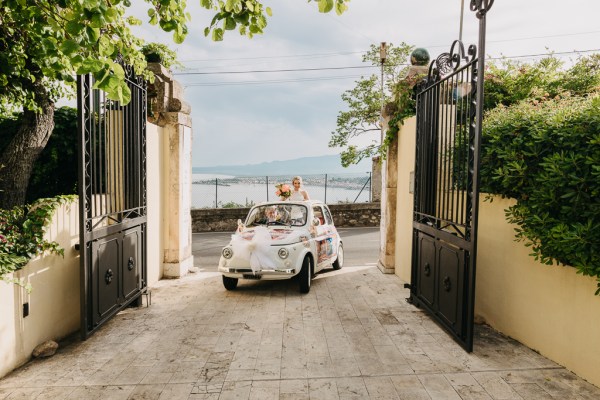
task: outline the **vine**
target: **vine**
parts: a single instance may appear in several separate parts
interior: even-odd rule
[[[47,252],[64,256],[64,251],[57,242],[45,240],[44,236],[47,226],[56,210],[60,205],[72,202],[78,198],[74,195],[63,195],[55,197],[39,199],[28,205],[14,207],[10,210],[0,209],[0,280],[17,284],[29,290],[32,288],[21,280],[6,277],[10,274],[21,269],[33,258]]]
[[[385,134],[384,140],[380,149],[380,155],[384,157],[390,145],[397,137],[400,129],[406,119],[416,115],[416,98],[414,88],[416,83],[424,78],[424,74],[417,74],[400,81],[396,84],[393,90],[393,94],[394,102],[390,103],[386,106],[385,112],[390,118],[388,122],[388,128]]]

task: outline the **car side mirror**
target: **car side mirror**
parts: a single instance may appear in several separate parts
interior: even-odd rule
[[[237,227],[238,232],[241,232],[245,227],[245,226],[240,218],[239,220],[238,218],[237,223],[238,229]]]
[[[313,218],[312,223],[313,226],[319,226],[320,224],[320,220],[317,218]]]

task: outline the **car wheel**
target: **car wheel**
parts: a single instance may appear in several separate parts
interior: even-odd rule
[[[238,282],[238,278],[233,278],[225,276],[222,276],[223,282],[224,287],[229,291],[234,290],[236,289]]]
[[[310,290],[312,276],[311,267],[311,259],[307,255],[304,259],[301,270],[299,274],[299,282],[300,280],[299,287],[301,293],[308,293]]]
[[[342,268],[344,260],[344,253],[342,244],[341,241],[338,248],[338,252],[336,261],[332,264],[333,268],[333,269],[338,270]]]

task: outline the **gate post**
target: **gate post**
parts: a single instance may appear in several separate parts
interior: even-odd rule
[[[387,152],[386,159],[382,162],[381,169],[382,182],[381,199],[380,245],[380,253],[378,265],[379,270],[384,273],[391,274],[395,273],[395,251],[396,229],[396,204],[397,200],[398,154],[398,140],[394,139],[389,145]],[[384,127],[387,131],[387,123],[389,116],[384,116]]]
[[[381,171],[382,178],[381,203],[380,242],[380,253],[378,267],[382,273],[395,273],[396,234],[398,165],[398,137],[389,144],[386,159],[382,162]],[[417,50],[424,51],[426,50],[417,49],[411,57],[411,65],[404,79],[409,83],[411,88],[415,85],[420,77],[424,76],[427,70],[427,66],[423,65],[422,55],[415,57]],[[388,127],[389,115],[384,115],[383,121],[385,131]]]
[[[156,78],[154,85],[155,95],[151,110],[155,123],[163,128],[164,135],[162,143],[164,154],[162,174],[164,184],[161,189],[163,198],[161,214],[164,222],[163,234],[163,278],[176,278],[186,275],[193,267],[191,224],[191,163],[192,123],[190,115],[190,107],[183,99],[183,90],[179,83],[173,80],[171,73],[161,65],[157,63],[149,63],[148,68],[155,74]]]

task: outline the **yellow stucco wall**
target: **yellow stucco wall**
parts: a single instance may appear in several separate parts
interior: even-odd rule
[[[573,267],[542,265],[529,255],[530,251],[523,243],[514,241],[514,228],[505,221],[504,210],[513,204],[515,200],[495,198],[492,203],[484,202],[482,196],[480,204],[475,313],[484,318],[489,325],[562,365],[594,384],[600,387],[600,296],[593,296],[596,289],[595,279],[578,275]]]
[[[46,238],[51,241],[57,241],[64,250],[64,258],[57,255],[48,255],[31,260],[23,269],[15,273],[14,277],[18,279],[22,278],[32,286],[31,294],[17,285],[0,281],[0,377],[28,360],[34,348],[45,341],[61,339],[78,330],[80,319],[80,278],[79,253],[74,250],[74,245],[79,242],[78,217],[78,202],[73,202],[59,208],[46,232]],[[22,317],[22,308],[24,303],[29,303],[29,317]]]
[[[395,274],[401,278],[404,282],[410,282],[411,272],[412,227],[413,195],[410,190],[411,178],[411,174],[414,170],[415,152],[415,145],[416,118],[412,117],[404,121],[404,124],[401,128],[398,135],[398,171],[397,194],[395,260]]]
[[[490,203],[483,194],[480,199],[475,315],[484,318],[487,323],[497,330],[517,340],[600,387],[600,296],[594,296],[596,285],[595,279],[576,274],[576,270],[570,267],[542,265],[529,255],[530,251],[523,243],[514,241],[514,227],[506,222],[504,212],[515,200],[497,198]],[[408,119],[399,135],[395,271],[403,281],[410,282],[411,276],[412,214],[413,196],[408,189],[410,172],[414,170],[415,138],[415,119]]]
[[[48,340],[59,340],[80,330],[80,263],[79,252],[74,250],[74,245],[79,242],[78,203],[75,202],[58,208],[46,233],[46,238],[51,241],[57,241],[61,247],[65,249],[65,256],[47,255],[32,260],[21,270],[15,273],[14,277],[18,279],[23,278],[32,285],[33,289],[29,295],[24,289],[11,283],[0,281],[0,378],[28,361],[35,346]],[[162,168],[168,147],[163,146],[163,129],[153,124],[147,124],[147,161],[147,267],[148,285],[151,286],[162,278],[163,240],[163,231],[165,211]],[[22,318],[22,305],[28,302],[30,309],[29,317]]]

